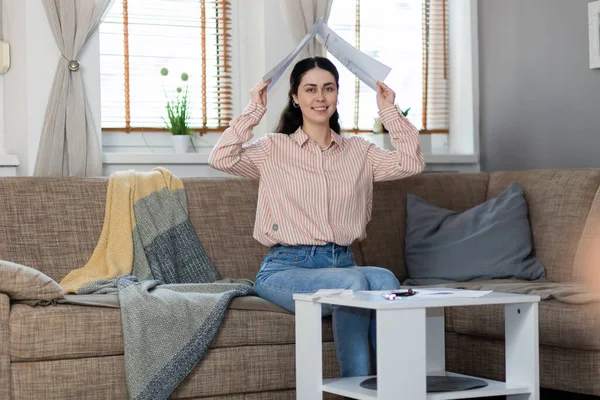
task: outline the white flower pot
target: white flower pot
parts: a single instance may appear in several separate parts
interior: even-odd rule
[[[171,135],[172,139],[174,151],[176,153],[187,153],[189,148],[191,137],[188,135]]]

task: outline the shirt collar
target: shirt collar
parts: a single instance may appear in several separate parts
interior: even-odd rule
[[[293,139],[297,142],[300,147],[303,147],[306,142],[310,139],[307,134],[303,131],[301,127],[299,127],[294,134],[291,135]],[[341,136],[336,133],[335,131],[331,130],[331,134],[332,142],[339,146],[341,146]]]

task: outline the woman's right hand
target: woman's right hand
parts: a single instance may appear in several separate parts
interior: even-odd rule
[[[267,103],[267,87],[271,81],[271,78],[265,82],[261,81],[255,85],[255,86],[250,92],[250,97],[251,101],[255,103],[266,107]]]

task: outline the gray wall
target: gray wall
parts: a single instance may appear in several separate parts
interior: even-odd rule
[[[487,171],[545,168],[575,168],[600,167],[600,69],[589,70],[588,45],[588,0],[480,0],[478,4],[480,83],[480,138],[482,170]]]

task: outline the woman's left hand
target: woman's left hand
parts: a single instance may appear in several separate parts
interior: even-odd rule
[[[390,106],[394,105],[395,99],[395,92],[382,82],[380,81],[376,81],[377,89],[377,96],[376,96],[378,108],[380,111]]]

